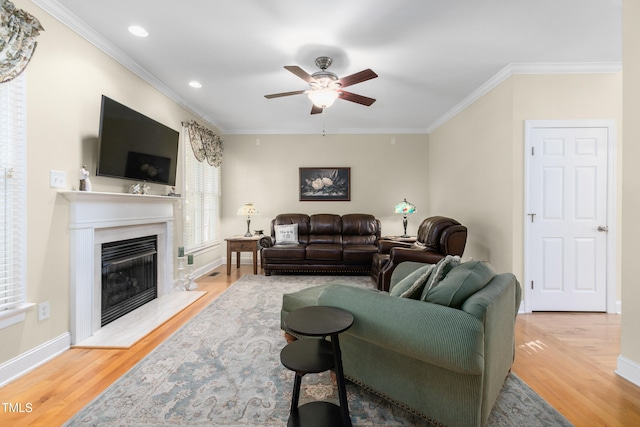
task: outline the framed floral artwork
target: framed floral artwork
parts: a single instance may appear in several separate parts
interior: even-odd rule
[[[299,201],[350,201],[350,167],[344,167],[322,168],[318,167],[301,167],[299,170]]]

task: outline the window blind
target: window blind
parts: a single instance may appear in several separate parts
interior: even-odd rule
[[[199,162],[195,157],[188,138],[188,131],[183,127],[182,135],[185,158],[185,185],[184,234],[183,242],[186,250],[192,252],[219,242],[220,238],[219,229],[221,190],[220,167],[214,167],[208,164],[207,161]]]
[[[25,302],[25,262],[26,234],[25,230],[26,196],[26,81],[24,74],[9,82],[0,85],[0,145],[0,198],[2,202],[0,206],[0,311],[13,309]]]

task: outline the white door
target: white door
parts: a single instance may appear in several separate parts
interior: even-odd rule
[[[528,132],[528,202],[526,208],[526,261],[528,265],[525,286],[530,287],[525,294],[527,301],[527,311],[607,311],[607,257],[608,159],[609,127],[529,127]]]

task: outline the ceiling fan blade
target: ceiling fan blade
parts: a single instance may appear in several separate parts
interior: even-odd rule
[[[298,90],[300,91],[296,91],[280,93],[265,95],[265,98],[270,99],[280,97],[295,95],[302,94],[306,92],[306,90]]]
[[[352,85],[368,80],[378,77],[378,75],[370,69],[366,69],[357,73],[347,76],[338,80],[343,88]]]
[[[283,67],[308,83],[311,83],[316,81],[313,77],[301,68],[298,66],[285,66]]]
[[[339,91],[340,95],[338,99],[342,99],[348,101],[349,101],[363,105],[368,106],[372,105],[376,100],[376,99],[371,98],[341,90]]]
[[[317,114],[322,113],[323,109],[324,108],[319,107],[314,104],[312,104],[311,114]]]

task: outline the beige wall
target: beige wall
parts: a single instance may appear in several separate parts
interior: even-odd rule
[[[430,134],[430,204],[433,211],[450,211],[452,216],[459,219],[469,227],[469,240],[465,256],[489,261],[500,271],[512,271],[521,279],[523,275],[524,167],[524,120],[568,120],[605,119],[614,120],[621,128],[621,73],[612,74],[558,75],[514,75]],[[620,145],[620,133],[615,144]],[[444,185],[444,179],[448,179],[449,185]],[[618,150],[619,161],[622,150]]]
[[[408,234],[415,234],[417,227],[428,211],[427,166],[428,162],[427,135],[319,135],[226,135],[224,159],[222,170],[223,196],[222,228],[225,236],[243,234],[246,230],[246,218],[237,216],[235,211],[246,202],[253,201],[262,214],[252,219],[251,230],[263,228],[268,235],[270,222],[277,214],[289,212],[311,213],[371,213],[382,221],[382,234],[391,235],[403,234],[401,217],[393,213],[394,206],[405,198],[417,206],[418,213],[409,218]],[[351,167],[351,202],[300,202],[298,193],[299,167]]]
[[[640,20],[640,3],[636,0],[623,0],[623,62],[624,76],[623,80],[624,144],[622,195],[622,227],[624,231],[621,235],[622,281],[622,321],[621,356],[635,366],[636,379],[640,381],[640,343],[638,336],[638,324],[640,324],[640,314],[636,302],[640,301],[640,264],[637,260],[637,247],[640,240],[640,169],[637,165],[640,161]]]
[[[508,80],[497,87],[430,134],[429,155],[429,186],[431,214],[441,214],[455,218],[468,228],[468,238],[463,259],[471,258],[490,261],[498,271],[512,271],[514,255],[512,233],[513,214],[511,205],[514,197],[512,183],[514,172],[512,138],[513,82]]]
[[[73,184],[76,188],[80,165],[87,164],[90,171],[95,171],[101,94],[105,94],[178,131],[182,120],[198,119],[27,0],[14,0],[15,7],[31,12],[40,20],[45,30],[39,37],[36,52],[27,69],[27,239],[27,301],[35,303],[50,301],[50,319],[38,322],[36,308],[27,313],[26,321],[0,330],[0,364],[69,331],[69,254],[68,205],[64,198],[56,194],[58,190],[49,188],[49,170],[66,171],[69,190]],[[122,180],[92,177],[94,191],[124,192],[130,182]],[[159,194],[166,191],[166,187],[153,185],[152,192]],[[200,258],[200,264],[208,261]],[[179,236],[175,236],[177,246]]]

